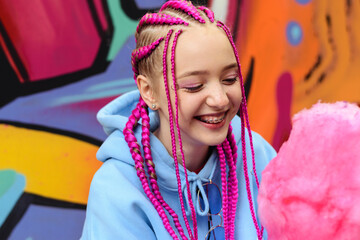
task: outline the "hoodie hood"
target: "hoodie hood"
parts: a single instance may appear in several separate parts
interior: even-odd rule
[[[109,135],[117,129],[121,131],[123,130],[130,115],[132,111],[136,106],[140,97],[139,90],[134,90],[123,95],[115,99],[102,108],[97,114],[97,118],[100,123],[103,127],[106,134]],[[150,125],[156,128],[149,130],[154,131],[159,124],[158,119],[156,112],[149,110],[150,120]]]

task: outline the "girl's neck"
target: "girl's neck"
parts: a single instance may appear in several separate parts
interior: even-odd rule
[[[211,150],[209,146],[203,146],[191,145],[185,146],[187,145],[183,144],[183,150],[185,157],[186,164],[186,168],[191,171],[197,171],[203,167],[206,163],[211,153]],[[182,159],[181,152],[177,150],[177,158],[179,163],[183,165],[182,163]]]
[[[195,171],[198,170],[204,166],[208,159],[211,154],[211,149],[209,146],[203,145],[197,145],[189,143],[188,144],[186,141],[182,141],[184,157],[185,157],[186,168],[191,171]],[[169,139],[169,136],[164,136],[166,135],[170,135],[170,133],[164,133],[160,131],[157,129],[154,133],[154,134],[162,143],[163,144],[170,155],[173,156],[172,149],[172,145],[171,141],[167,141],[164,139]],[[180,149],[178,142],[177,143],[177,160],[182,166],[182,157]]]

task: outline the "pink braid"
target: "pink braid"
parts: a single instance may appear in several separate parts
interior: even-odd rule
[[[204,12],[212,23],[215,21],[214,16],[214,14],[211,10],[204,6],[201,6],[197,7],[198,9]]]
[[[170,38],[173,32],[172,28],[168,33],[165,41],[165,45],[163,55],[163,74],[166,94],[168,102],[169,121],[170,125],[170,131],[172,142],[172,151],[174,159],[174,163],[176,172],[176,176],[178,185],[178,191],[180,202],[182,212],[184,220],[190,239],[194,239],[186,214],[184,204],[184,199],[183,201],[181,182],[179,170],[177,157],[176,150],[176,142],[174,129],[173,122],[173,115],[170,97],[168,85],[167,74],[167,62],[166,62],[168,46]]]
[[[232,220],[234,224],[235,224],[236,209],[237,205],[238,197],[238,183],[236,171],[236,161],[238,156],[237,151],[238,150],[235,138],[233,133],[232,132],[232,126],[230,125],[229,127],[227,139],[226,140],[228,141],[229,147],[232,151],[232,163],[230,163],[230,173],[232,173],[231,169],[233,169],[234,173],[233,172],[234,176],[233,185],[234,185],[232,194],[233,198],[232,200],[233,204]],[[225,150],[227,147],[228,146],[225,146]],[[230,154],[230,152],[226,153],[229,154]],[[229,155],[229,159],[231,158]],[[233,229],[234,227],[235,225],[233,225]]]
[[[233,152],[233,156],[235,167],[236,165],[238,156],[237,151],[238,149],[236,141],[233,133],[232,132],[233,129],[230,123],[229,127],[227,139],[229,140],[230,145]]]
[[[248,115],[246,104],[246,99],[243,104],[244,108],[245,108],[244,111],[245,115],[244,118],[246,122],[246,126],[248,130],[248,132],[250,143],[251,150],[252,156],[252,165],[253,171],[255,178],[258,189],[259,187],[259,182],[256,169],[255,156],[255,154],[253,144],[252,134],[250,128],[250,124],[249,120]]]
[[[226,162],[224,152],[220,144],[219,146],[218,144],[217,149],[219,158],[221,173],[222,194],[223,214],[224,223],[225,235],[225,239],[230,239],[228,238],[229,234],[229,230],[228,213],[228,196],[227,191],[226,166]]]
[[[178,100],[176,84],[175,71],[175,49],[178,37],[182,32],[182,30],[179,30],[175,35],[173,42],[171,54],[171,70],[173,82],[175,98],[176,116],[175,120],[176,124],[176,126],[179,142],[179,148],[181,152],[182,161],[185,174],[186,185],[187,187],[188,200],[190,204],[191,213],[191,217],[193,221],[193,226],[195,238],[196,239],[198,238],[197,233],[197,222],[195,209],[192,200],[192,198],[190,190],[190,184],[189,184],[187,172],[185,160],[183,149],[181,136],[179,123],[178,119]],[[170,124],[173,125],[173,123],[171,120]],[[170,99],[167,100],[170,101]]]
[[[246,186],[246,188],[251,215],[254,223],[257,233],[259,239],[262,239],[262,234],[259,228],[259,225],[256,218],[253,204],[251,196],[250,183],[248,170],[247,163],[246,151],[245,138],[245,126],[243,118],[244,114],[243,111],[244,111],[242,103],[240,108],[241,126],[241,136],[242,146],[243,152],[242,150],[243,156],[243,168]]]
[[[136,108],[132,111],[132,115],[130,116],[128,121],[123,131],[124,132],[125,140],[128,144],[132,157],[135,162],[135,166],[137,174],[141,182],[143,188],[146,195],[154,206],[162,220],[163,223],[166,229],[173,238],[174,239],[178,239],[177,235],[172,228],[167,217],[167,216],[162,207],[153,194],[149,186],[148,179],[145,173],[144,168],[144,161],[141,155],[140,147],[134,134],[132,130],[137,123],[137,122],[140,117],[140,111],[141,105],[140,100]]]
[[[167,8],[171,8],[173,9],[182,11],[188,14],[188,15],[192,17],[196,20],[201,23],[206,23],[197,10],[192,4],[187,2],[188,1],[179,0],[181,1],[169,1],[164,4],[160,9],[159,12],[163,11],[164,10]]]
[[[146,13],[141,19],[136,30],[138,34],[143,26],[150,25],[179,25],[183,24],[183,25],[187,26],[190,24],[180,18],[174,17],[166,14],[160,13]]]
[[[157,179],[155,171],[155,166],[152,159],[150,144],[150,123],[149,125],[150,119],[148,113],[147,106],[141,97],[140,102],[141,106],[142,128],[142,142],[144,154],[145,161],[147,165],[148,171],[150,178],[150,183],[152,187],[154,193],[156,197],[161,204],[169,213],[172,217],[176,227],[182,239],[188,239],[185,235],[182,227],[178,219],[177,215],[171,207],[166,203],[161,194],[157,183]]]
[[[238,195],[238,183],[236,175],[236,165],[234,164],[233,153],[228,140],[226,138],[222,145],[225,151],[225,153],[229,168],[228,185],[229,185],[228,192],[228,199],[229,197],[228,206],[229,210],[228,219],[230,229],[229,233],[230,237],[229,239],[234,239],[234,229],[236,210]]]
[[[253,145],[252,136],[249,119],[248,118],[247,105],[246,100],[244,87],[242,74],[241,73],[241,68],[239,59],[234,42],[233,42],[230,31],[227,27],[227,26],[222,23],[223,27],[224,27],[226,32],[233,47],[237,62],[238,62],[240,76],[241,80],[241,85],[243,98],[242,105],[243,103],[245,117],[241,119],[245,119],[246,123],[246,126],[248,130],[248,133],[250,142],[252,157],[252,165],[254,174],[256,181],[257,186],[259,189],[259,181],[257,175],[255,159],[255,154]]]
[[[149,45],[144,46],[137,49],[132,52],[131,60],[133,72],[134,72],[134,79],[136,82],[136,78],[139,73],[138,70],[138,63],[143,59],[149,56],[161,42],[164,38],[162,37],[157,40]]]
[[[261,225],[261,230],[260,230],[258,222],[256,218],[253,204],[251,196],[251,193],[249,179],[249,175],[247,165],[246,155],[245,136],[244,112],[246,112],[247,112],[246,106],[245,93],[243,85],[243,78],[241,74],[241,68],[237,51],[234,43],[229,29],[221,22],[219,20],[217,26],[221,27],[225,32],[233,48],[234,53],[237,61],[241,87],[243,99],[240,108],[241,128],[241,135],[243,151],[243,164],[245,179],[248,198],[251,213],[253,220],[257,233],[259,239],[262,239],[262,236],[263,230]],[[254,157],[254,153],[252,149],[253,168],[254,174],[257,180],[257,177],[255,164]],[[252,130],[248,129],[249,133]],[[252,139],[250,139],[251,143],[252,146]],[[245,117],[247,114],[245,113]],[[258,179],[257,182],[258,184]]]
[[[226,156],[228,160],[229,168],[229,183],[233,185],[231,194],[229,190],[229,197],[232,198],[232,205],[231,203],[232,212],[231,214],[232,222],[235,223],[236,208],[237,204],[238,196],[238,182],[236,173],[236,169],[237,151],[237,147],[233,132],[232,131],[232,127],[230,123],[227,137],[223,143],[223,147],[225,150]]]

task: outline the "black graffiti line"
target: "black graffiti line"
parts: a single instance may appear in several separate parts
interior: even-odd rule
[[[7,33],[7,32],[0,18],[0,34],[4,42],[6,48],[11,56],[12,61],[13,61],[17,68],[23,80],[26,82],[29,80],[29,77],[26,69],[22,62],[22,61],[15,48],[13,45],[11,40]]]
[[[253,57],[251,57],[250,64],[247,76],[246,75],[246,80],[244,84],[244,88],[246,96],[247,101],[251,90],[251,89],[253,78],[254,67],[255,61]]]

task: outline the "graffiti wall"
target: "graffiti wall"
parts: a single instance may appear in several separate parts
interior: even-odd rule
[[[90,182],[94,172],[101,166],[95,157],[97,149],[106,137],[96,120],[96,112],[105,104],[120,95],[135,88],[131,74],[130,53],[134,46],[134,32],[139,18],[145,13],[159,8],[166,0],[112,0],[54,1],[0,0],[0,239],[78,239],[81,234]],[[243,73],[245,77],[249,111],[252,128],[263,135],[277,150],[286,139],[291,129],[291,115],[319,101],[330,102],[339,100],[360,103],[360,0],[280,0],[276,1],[246,0],[208,0],[199,2],[213,9],[220,20],[225,21],[232,29],[240,55]]]

